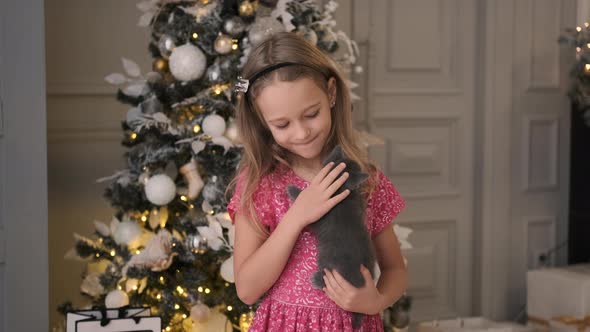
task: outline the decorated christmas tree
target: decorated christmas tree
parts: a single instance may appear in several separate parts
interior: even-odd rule
[[[153,58],[153,69],[144,74],[136,62],[123,58],[124,73],[112,73],[105,78],[108,82],[118,87],[117,99],[130,106],[122,125],[126,168],[98,181],[109,181],[105,196],[116,212],[111,222],[95,221],[95,234],[88,236],[75,235],[75,247],[67,256],[83,260],[89,267],[83,278],[81,290],[95,306],[112,308],[126,305],[150,307],[152,314],[161,316],[165,331],[190,331],[220,315],[236,330],[246,330],[254,308],[245,305],[238,299],[233,281],[233,227],[226,211],[226,190],[240,160],[239,136],[233,121],[236,96],[233,92],[234,83],[251,49],[272,34],[281,31],[291,31],[302,35],[332,57],[345,72],[351,69],[357,57],[356,45],[343,33],[334,30],[335,22],[332,15],[337,6],[332,0],[322,7],[310,0],[253,1],[249,0],[147,0],[137,4],[141,14],[139,25],[151,30],[151,38],[148,49]],[[64,304],[64,310],[72,307]]]

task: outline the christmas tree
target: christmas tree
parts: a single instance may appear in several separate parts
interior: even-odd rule
[[[332,57],[346,72],[354,64],[357,54],[356,46],[343,32],[334,30],[335,22],[332,15],[337,6],[332,0],[322,8],[310,0],[255,1],[251,0],[147,0],[137,4],[142,14],[138,24],[152,30],[148,49],[153,58],[153,70],[143,75],[140,67],[130,59],[123,59],[124,74],[114,73],[105,77],[108,82],[118,87],[117,99],[130,107],[122,124],[127,168],[99,181],[110,181],[104,195],[116,211],[111,223],[95,221],[95,235],[86,237],[75,234],[75,246],[69,256],[80,259],[93,266],[83,277],[81,290],[95,306],[118,307],[126,305],[150,307],[153,314],[161,316],[165,331],[187,331],[207,322],[215,314],[225,316],[235,330],[247,329],[253,309],[238,299],[233,281],[233,227],[226,211],[226,190],[239,162],[241,153],[238,134],[233,121],[236,95],[232,93],[235,81],[252,48],[274,33],[281,31],[291,31],[302,35]]]

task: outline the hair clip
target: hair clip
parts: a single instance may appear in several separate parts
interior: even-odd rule
[[[249,80],[247,79],[245,79],[240,76],[238,76],[237,79],[237,81],[235,85],[235,91],[238,92],[246,93],[248,90],[249,84]]]

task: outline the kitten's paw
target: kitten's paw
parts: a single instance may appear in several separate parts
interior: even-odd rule
[[[314,288],[318,289],[322,289],[326,286],[325,285],[323,278],[324,275],[323,272],[318,271],[314,273],[311,279],[312,285]]]

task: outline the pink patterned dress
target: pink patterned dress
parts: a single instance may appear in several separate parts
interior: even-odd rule
[[[316,331],[337,331],[352,332],[351,314],[337,306],[323,291],[313,288],[310,280],[317,267],[317,242],[310,230],[306,229],[300,235],[295,244],[289,259],[282,273],[274,285],[267,292],[257,310],[249,332],[269,331],[273,332]],[[281,164],[271,173],[262,178],[253,196],[256,212],[261,222],[272,232],[288,210],[291,203],[285,189],[291,183],[302,189],[308,186],[308,182],[297,175],[288,167]],[[373,237],[386,227],[405,206],[404,201],[389,180],[380,170],[376,172],[378,185],[368,198],[366,208],[366,226]],[[366,332],[383,331],[380,315],[364,317],[361,327],[357,330]],[[228,205],[228,211],[233,221],[241,199],[242,181],[238,180],[235,193]]]

